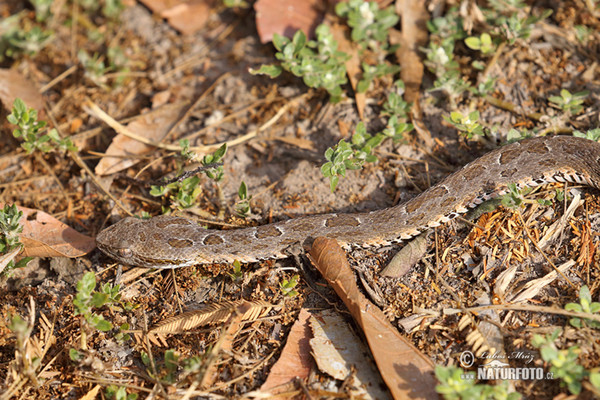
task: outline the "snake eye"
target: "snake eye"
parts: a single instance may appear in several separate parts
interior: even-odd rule
[[[118,255],[123,258],[127,258],[131,257],[133,253],[131,249],[127,248],[122,248],[117,250]]]

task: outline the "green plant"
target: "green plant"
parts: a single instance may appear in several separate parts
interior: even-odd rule
[[[242,181],[238,190],[238,196],[240,200],[235,204],[235,210],[236,214],[244,218],[248,217],[251,212],[250,205],[250,201],[252,198],[252,196],[249,196],[247,192],[247,187],[244,181]]]
[[[258,70],[250,69],[251,74],[265,74],[273,78],[279,76],[283,70],[289,71],[296,76],[301,77],[307,86],[315,88],[323,88],[329,93],[331,102],[336,102],[340,100],[342,95],[342,87],[347,81],[345,63],[351,56],[337,50],[337,43],[326,25],[319,25],[316,30],[317,41],[307,41],[306,35],[300,30],[295,33],[291,40],[276,33],[273,38],[273,43],[277,51],[276,58],[281,61],[281,65],[263,65]]]
[[[340,176],[345,176],[347,170],[360,170],[366,162],[376,162],[377,158],[373,153],[374,149],[386,139],[397,141],[404,140],[405,134],[413,129],[412,124],[404,122],[407,118],[410,105],[404,101],[401,95],[404,85],[400,80],[395,83],[398,92],[391,92],[388,100],[384,103],[382,115],[391,115],[383,131],[372,135],[367,133],[365,125],[360,121],[357,125],[350,143],[342,139],[336,146],[327,149],[324,155],[327,161],[321,168],[323,176],[329,178],[332,193],[338,185]]]
[[[166,383],[171,384],[175,382],[175,374],[177,371],[180,360],[180,354],[174,350],[169,349],[164,352],[162,367],[160,366],[161,371],[155,371],[155,366],[153,360],[151,360],[149,355],[145,351],[141,351],[141,358],[144,365],[148,367],[147,372],[152,378],[160,380]],[[156,375],[161,372],[160,376]],[[164,367],[164,373],[162,370]]]
[[[572,311],[588,313],[598,313],[600,310],[600,303],[596,302],[592,302],[592,299],[590,291],[587,285],[583,285],[580,290],[579,295],[579,303],[569,303],[564,306],[565,310]],[[587,319],[583,320],[579,318],[572,318],[568,321],[571,325],[577,328],[581,328],[583,325],[583,321],[585,321],[585,324],[593,328],[598,329],[600,328],[600,322]]]
[[[588,371],[578,363],[578,355],[580,352],[578,346],[572,346],[563,350],[559,350],[554,343],[560,334],[560,330],[556,329],[553,333],[546,336],[534,335],[532,342],[533,346],[540,349],[540,353],[543,360],[551,365],[550,370],[554,375],[554,378],[559,378],[562,380],[561,384],[566,386],[570,392],[577,395],[581,392],[582,385],[581,381],[590,375]]]
[[[108,283],[103,285],[100,292],[94,290],[96,286],[96,278],[94,272],[87,272],[76,285],[77,291],[76,297],[72,300],[75,308],[75,315],[81,315],[89,325],[101,331],[105,332],[113,328],[112,323],[104,319],[102,315],[97,314],[93,312],[93,308],[99,308],[110,303],[119,301],[120,297],[118,293],[119,289],[119,285],[113,287]]]
[[[76,151],[77,149],[73,144],[69,138],[61,139],[56,129],[45,130],[46,125],[46,121],[37,121],[38,114],[36,110],[27,107],[25,103],[18,97],[13,104],[12,112],[7,117],[8,122],[19,127],[13,130],[13,136],[16,138],[21,138],[25,141],[20,146],[29,154],[37,149],[43,152],[49,152],[54,150],[67,151]]]
[[[405,90],[405,86],[403,80],[397,80],[394,84],[394,89],[388,93],[387,99],[383,106],[383,110],[381,113],[382,116],[395,116],[406,119],[408,118],[408,114],[410,110],[411,104],[410,104],[404,100],[403,95]]]
[[[442,91],[447,94],[452,106],[456,103],[456,99],[466,91],[471,89],[471,86],[461,74],[460,67],[457,61],[454,60],[454,41],[446,40],[440,43],[430,41],[427,48],[422,49],[426,56],[425,65],[436,77],[433,87],[430,91]]]
[[[465,116],[459,112],[455,111],[451,112],[450,116],[443,116],[444,119],[455,127],[459,132],[461,134],[470,139],[475,135],[483,136],[485,134],[484,127],[478,122],[479,118],[479,111],[473,111],[469,113],[469,114]]]
[[[580,113],[583,109],[582,105],[585,99],[589,93],[588,91],[583,91],[572,94],[566,89],[562,89],[559,96],[551,96],[549,99],[553,106],[562,110],[570,115],[576,115]]]
[[[224,144],[213,153],[209,155],[204,156],[202,162],[203,167],[208,165],[221,163],[224,156],[225,156],[227,150],[227,146],[228,145]],[[206,176],[212,180],[216,182],[220,182],[222,180],[224,173],[222,166],[218,166],[209,168],[203,171]]]
[[[33,55],[37,53],[47,45],[51,41],[53,36],[52,32],[43,30],[40,26],[26,27],[20,26],[24,20],[25,13],[20,13],[0,20],[0,61],[4,61],[7,58],[16,58],[22,55]]]
[[[109,399],[120,400],[137,400],[138,396],[137,394],[128,394],[125,387],[113,385],[109,385],[105,390],[106,397]]]
[[[150,195],[157,197],[164,196],[168,197],[171,209],[187,209],[197,205],[199,195],[203,191],[200,185],[201,179],[195,175],[169,183],[165,185],[151,185]],[[189,150],[189,141],[181,141],[182,150],[178,161],[177,176],[181,176],[184,172],[183,167],[185,160],[194,158],[195,154]],[[227,148],[226,143],[213,153],[205,156],[202,161],[202,166],[207,166],[220,163],[225,155]],[[202,172],[212,180],[217,183],[221,181],[224,174],[223,167],[220,165],[204,169]],[[169,210],[162,210],[166,212]]]
[[[577,130],[573,131],[573,136],[578,137],[582,137],[591,140],[596,141],[600,141],[600,129],[596,128],[597,129],[592,129],[587,131],[584,133],[580,131]]]
[[[392,75],[400,71],[400,67],[395,65],[380,64],[372,66],[364,62],[362,64],[363,75],[362,73],[362,79],[358,82],[357,86],[357,90],[359,93],[363,93],[367,91],[370,86],[372,81],[377,78],[387,75]]]
[[[507,16],[502,15],[495,18],[492,22],[499,27],[500,32],[510,46],[515,43],[517,39],[526,39],[530,36],[533,25],[542,20],[545,19],[552,14],[552,10],[547,9],[543,11],[541,15],[537,16],[530,16],[520,17],[517,12]]]
[[[51,11],[51,7],[54,0],[30,0],[31,4],[34,6],[36,18],[36,21],[42,22],[48,19],[52,15]]]
[[[106,66],[104,62],[104,57],[97,53],[95,53],[91,57],[84,49],[80,49],[77,56],[82,65],[84,69],[84,75],[94,83],[98,86],[102,87],[106,87],[107,79],[105,75],[112,69]]]
[[[177,209],[179,210],[191,208],[197,205],[198,198],[202,190],[200,183],[200,178],[197,176],[192,176],[181,181],[177,181],[163,186],[152,186],[149,194],[156,197],[167,196],[171,205],[170,209]]]
[[[586,45],[592,40],[595,30],[585,25],[575,25],[574,28],[577,39],[581,44]]]
[[[0,254],[6,254],[23,246],[19,239],[19,234],[22,232],[23,228],[20,222],[23,212],[17,209],[15,204],[11,205],[5,204],[3,209],[0,212]],[[32,257],[25,257],[15,263],[14,260],[10,260],[3,272],[5,274],[14,269],[26,266],[28,262],[32,260]]]
[[[298,295],[298,293],[294,288],[298,285],[299,275],[294,275],[290,280],[284,279],[280,283],[280,290],[283,295],[289,297],[294,297]]]
[[[327,149],[325,153],[326,163],[322,165],[321,170],[323,176],[330,179],[330,189],[333,192],[337,186],[340,176],[345,176],[347,170],[356,170],[361,168],[365,162],[374,162],[378,159],[371,153],[372,149],[383,141],[384,135],[372,136],[367,133],[364,125],[361,121],[357,126],[355,132],[352,137],[352,144],[349,143],[342,139],[335,147]]]
[[[223,4],[228,8],[247,8],[250,6],[249,5],[246,1],[242,0],[223,0]]]
[[[124,9],[124,6],[121,0],[80,0],[79,3],[82,7],[87,13],[93,13],[97,11],[101,8],[101,11],[104,16],[110,19],[117,19],[121,14]]]
[[[509,381],[504,381],[497,385],[493,386],[485,384],[477,384],[475,378],[474,373],[465,373],[462,369],[455,366],[444,367],[439,365],[435,367],[435,374],[440,384],[435,387],[436,391],[448,400],[455,400],[462,399],[466,400],[477,399],[481,400],[492,399],[498,400],[502,399],[507,400],[516,400],[521,398],[521,394],[514,392],[509,394]]]
[[[504,207],[509,208],[515,209],[520,207],[524,202],[523,196],[527,194],[532,188],[527,187],[522,189],[519,189],[516,184],[512,183],[507,185],[509,191],[501,197],[501,203]]]
[[[534,137],[534,133],[526,129],[521,131],[512,128],[508,131],[507,136],[507,142],[510,143],[522,140],[526,138]]]
[[[379,9],[379,5],[375,2],[367,2],[363,0],[350,0],[347,2],[341,2],[337,4],[335,10],[337,15],[348,19],[348,25],[352,28],[351,35],[352,40],[360,44],[363,49],[369,47],[373,50],[377,51],[379,47],[386,51],[390,49],[388,39],[389,29],[396,25],[399,19],[392,6],[385,9]]]
[[[227,273],[232,280],[232,281],[236,282],[240,280],[243,276],[243,272],[241,268],[241,264],[239,260],[234,260],[233,264],[233,268],[232,272],[227,272]]]
[[[478,37],[469,37],[465,39],[465,44],[470,48],[474,50],[478,50],[482,52],[482,54],[486,55],[492,53],[496,48],[492,40],[491,36],[487,33],[483,33]]]

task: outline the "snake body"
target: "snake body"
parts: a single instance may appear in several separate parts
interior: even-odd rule
[[[523,140],[494,150],[477,159],[409,201],[390,208],[364,213],[312,215],[256,227],[231,230],[218,230],[206,229],[185,218],[172,216],[160,216],[145,220],[129,217],[123,219],[99,233],[96,239],[98,247],[109,256],[125,264],[157,268],[173,268],[207,263],[253,262],[267,259],[284,258],[303,248],[308,248],[317,236],[335,238],[344,248],[382,246],[407,240],[430,228],[446,222],[482,202],[507,192],[507,185],[513,183],[520,188],[554,182],[568,182],[600,188],[600,144],[583,138],[557,136]]]

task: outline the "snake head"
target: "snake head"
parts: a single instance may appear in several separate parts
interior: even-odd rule
[[[130,217],[125,218],[99,233],[96,238],[96,242],[99,249],[110,257],[124,264],[142,267],[169,269],[182,267],[204,262],[198,255],[198,251],[194,246],[195,241],[193,239],[195,232],[199,230],[204,234],[205,230],[185,218],[163,215],[146,220]]]
[[[135,244],[132,235],[143,221],[137,218],[131,217],[127,217],[100,232],[96,238],[97,247],[105,254],[125,264],[131,264],[135,263],[133,247]]]

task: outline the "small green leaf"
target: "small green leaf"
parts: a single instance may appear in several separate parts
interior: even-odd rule
[[[276,65],[261,65],[259,69],[250,69],[249,72],[253,75],[267,75],[271,78],[275,78],[279,76],[283,71],[283,67]]]

